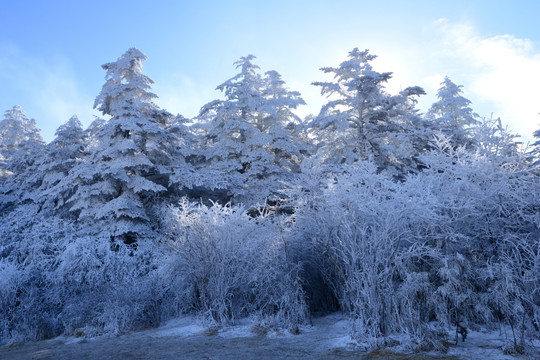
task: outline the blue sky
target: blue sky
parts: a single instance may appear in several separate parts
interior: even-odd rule
[[[325,100],[310,82],[328,79],[318,68],[325,66],[337,66],[354,47],[367,48],[379,56],[375,64],[377,70],[394,72],[394,77],[388,87],[390,93],[412,85],[422,86],[429,93],[419,104],[424,111],[434,100],[436,91],[445,74],[463,87],[464,95],[472,101],[474,110],[482,116],[498,116],[525,140],[530,140],[532,132],[540,127],[540,1],[344,1],[280,1],[137,1],[58,1],[0,0],[2,19],[0,23],[0,112],[20,104],[29,116],[36,119],[46,141],[53,140],[55,129],[76,113],[86,126],[93,120],[92,105],[104,82],[104,72],[99,65],[115,60],[130,47],[137,47],[149,57],[144,72],[155,81],[153,90],[160,98],[156,101],[164,109],[190,117],[195,116],[202,105],[221,96],[214,88],[237,73],[232,63],[242,56],[253,54],[257,56],[256,62],[263,71],[276,70],[281,73],[289,88],[300,91],[308,105],[300,110],[300,114],[317,113]]]

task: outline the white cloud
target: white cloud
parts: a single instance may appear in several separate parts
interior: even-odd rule
[[[461,23],[452,23],[444,19],[436,21],[435,26],[441,39],[440,46],[436,51],[436,55],[442,63],[452,63],[451,67],[454,71],[461,72],[460,79],[465,86],[464,91],[471,94],[470,98],[473,102],[473,108],[480,112],[475,106],[476,101],[481,102],[484,109],[490,106],[494,116],[499,117],[515,132],[523,136],[523,140],[530,140],[533,132],[540,127],[540,115],[540,51],[531,40],[517,38],[511,35],[482,36],[474,26]],[[490,116],[489,112],[480,115]],[[448,74],[452,79],[452,74]]]

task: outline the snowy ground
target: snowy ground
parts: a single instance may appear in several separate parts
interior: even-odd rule
[[[209,328],[201,326],[196,318],[187,317],[171,321],[159,328],[129,334],[123,336],[86,339],[70,337],[62,337],[30,344],[6,346],[0,348],[0,359],[6,360],[35,359],[53,359],[57,360],[80,359],[220,359],[385,359],[391,360],[402,359],[483,359],[498,360],[529,359],[504,355],[499,348],[502,344],[502,340],[498,333],[482,333],[470,332],[466,342],[451,348],[447,355],[424,354],[391,354],[387,352],[368,354],[347,335],[351,327],[350,321],[340,314],[334,314],[313,320],[313,326],[301,327],[299,335],[263,328],[247,323],[225,328]]]
[[[535,356],[519,356],[505,355],[502,350],[501,350],[504,344],[504,335],[500,335],[499,331],[485,332],[478,332],[471,331],[470,330],[465,342],[461,342],[461,336],[460,338],[458,346],[451,346],[448,352],[448,355],[454,355],[460,359],[485,359],[502,360],[525,359],[540,359],[540,343],[528,344],[537,350],[531,349],[531,352],[535,353]]]

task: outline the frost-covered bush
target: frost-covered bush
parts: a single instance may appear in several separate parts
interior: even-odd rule
[[[379,346],[388,335],[407,334],[414,348],[439,347],[441,343],[436,338],[456,329],[462,332],[478,326],[493,326],[498,320],[515,328],[517,343],[528,332],[538,331],[539,305],[538,286],[540,279],[538,250],[539,244],[538,198],[540,182],[529,171],[518,163],[507,161],[503,167],[500,160],[451,146],[447,139],[441,138],[434,143],[434,150],[420,157],[426,167],[423,172],[409,176],[402,182],[396,182],[369,163],[356,167],[330,169],[306,172],[305,181],[291,196],[291,204],[296,205],[294,231],[291,240],[294,256],[303,266],[309,304],[334,309],[333,299],[355,319],[355,334]],[[329,287],[334,297],[322,297]],[[312,275],[315,270],[320,276]]]
[[[93,335],[108,333],[118,334],[134,329],[157,326],[166,315],[161,302],[166,292],[163,288],[164,279],[157,279],[158,260],[160,256],[160,248],[148,242],[139,244],[136,250],[125,245],[117,246],[108,238],[81,237],[76,226],[68,221],[53,217],[40,218],[34,206],[20,206],[17,210],[4,216],[1,220],[7,226],[0,230],[0,343],[44,339],[64,334]]]
[[[169,228],[173,237],[173,256],[170,263],[174,270],[172,276],[179,279],[177,289],[180,295],[181,305],[185,311],[196,311],[212,322],[227,323],[246,316],[255,316],[260,319],[272,318],[282,326],[292,328],[305,320],[306,308],[298,276],[298,269],[288,260],[287,245],[284,241],[280,219],[265,213],[251,218],[241,206],[224,206],[216,204],[212,206],[196,205],[184,200],[176,207],[170,207]]]
[[[435,196],[435,211],[444,216],[441,225],[441,242],[436,247],[440,253],[441,262],[437,273],[435,298],[437,305],[437,318],[449,327],[459,322],[488,325],[496,321],[525,328],[538,330],[538,324],[533,326],[540,304],[540,300],[537,294],[540,281],[538,269],[538,250],[540,234],[538,212],[540,181],[524,166],[525,162],[515,153],[504,158],[496,153],[470,152],[460,148],[454,149],[445,138],[437,139],[435,151],[425,154],[422,159],[428,167],[418,178],[424,188]]]
[[[486,268],[482,274],[489,286],[482,299],[492,310],[493,320],[498,321],[503,328],[510,327],[505,333],[507,341],[505,351],[522,353],[526,351],[527,337],[540,337],[540,241],[538,237],[534,238],[524,235],[520,237],[510,236],[500,242],[500,250],[497,258],[492,259],[486,264]]]
[[[436,215],[430,208],[432,198],[417,187],[408,188],[402,184],[393,182],[389,176],[377,174],[375,166],[365,162],[361,167],[352,168],[336,177],[331,177],[322,189],[317,189],[317,185],[309,189],[304,188],[296,214],[297,243],[294,247],[300,261],[311,263],[311,268],[319,269],[326,284],[330,286],[342,309],[350,314],[355,321],[355,336],[372,341],[396,333],[405,333],[421,339],[424,330],[423,326],[429,319],[429,294],[434,289],[429,280],[429,267],[425,266],[433,255],[425,239],[437,235]],[[303,248],[309,248],[310,259],[303,256]],[[311,284],[311,286],[326,286],[323,284]]]
[[[1,280],[0,297],[0,342],[6,342],[28,340],[38,340],[58,335],[62,332],[62,325],[58,317],[62,302],[59,292],[59,286],[52,280],[57,266],[56,257],[62,246],[62,242],[67,233],[72,230],[69,225],[56,218],[50,218],[45,222],[32,222],[31,219],[36,216],[36,206],[20,206],[17,210],[5,215],[0,219],[5,226],[0,231],[0,276]]]
[[[126,246],[115,247],[108,239],[96,239],[89,237],[81,237],[70,243],[59,257],[59,265],[56,280],[63,285],[62,296],[65,300],[60,316],[67,334],[79,332],[86,334],[120,333],[134,329],[158,326],[162,319],[160,304],[163,293],[160,289],[161,282],[157,280],[157,264],[159,249],[141,244],[134,250]]]

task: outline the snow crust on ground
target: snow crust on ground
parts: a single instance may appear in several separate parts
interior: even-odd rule
[[[461,342],[461,337],[458,345],[449,347],[448,355],[454,355],[462,359],[510,360],[521,359],[540,359],[540,341],[535,341],[529,344],[530,347],[533,347],[532,351],[537,353],[536,357],[515,355],[517,356],[504,354],[502,349],[505,343],[505,336],[498,331],[471,331],[470,330],[465,342]]]
[[[470,331],[464,343],[460,340],[458,345],[451,345],[447,354],[408,354],[397,347],[386,351],[380,355],[367,355],[366,345],[358,342],[351,338],[350,333],[354,322],[344,314],[336,313],[313,319],[313,325],[301,326],[299,334],[293,334],[286,330],[263,326],[252,319],[245,319],[232,326],[213,327],[206,325],[198,317],[187,316],[169,321],[159,328],[135,332],[116,337],[81,338],[65,336],[41,342],[21,345],[14,348],[4,347],[0,349],[0,358],[9,360],[54,358],[64,360],[75,354],[81,359],[88,359],[106,355],[105,359],[117,359],[139,351],[137,358],[150,359],[158,354],[164,359],[176,359],[181,354],[186,359],[205,357],[215,359],[246,359],[254,357],[268,359],[274,358],[272,354],[297,359],[334,359],[347,357],[374,359],[466,359],[506,360],[525,359],[540,359],[540,352],[536,352],[539,356],[519,356],[505,355],[502,350],[506,338],[497,331],[489,332]],[[530,346],[540,349],[540,340]],[[135,349],[134,344],[142,349]],[[393,355],[392,351],[400,354]]]
[[[307,343],[316,342],[316,346],[320,349],[329,349],[344,348],[352,351],[361,348],[367,348],[367,344],[363,344],[351,338],[350,333],[353,322],[343,314],[337,313],[313,319],[313,325],[300,326],[298,336],[286,330],[269,328],[263,336],[270,338],[289,338],[296,339],[300,343]],[[508,355],[503,353],[502,349],[505,343],[504,335],[497,331],[470,331],[465,342],[460,340],[458,345],[450,346],[447,356],[455,356],[461,359],[481,359],[504,360],[526,359],[527,357]],[[208,333],[208,327],[203,326],[196,317],[184,317],[170,321],[158,329],[146,331],[147,335],[151,337],[184,336],[203,335]],[[258,325],[248,319],[244,319],[237,324],[216,329],[215,335],[227,339],[262,336],[253,328]],[[540,349],[540,341],[530,344]]]
[[[174,336],[183,337],[196,335],[201,334],[207,329],[203,326],[197,318],[190,316],[174,319],[167,322],[162,326],[156,329],[148,330],[142,332],[147,336],[155,338],[162,337],[169,337]]]
[[[189,336],[200,335],[219,336],[227,339],[263,336],[267,338],[295,338],[302,339],[315,337],[328,348],[345,347],[354,347],[359,344],[351,338],[350,333],[352,326],[352,320],[348,319],[344,314],[338,313],[312,319],[313,325],[303,325],[299,327],[299,334],[294,334],[285,329],[280,329],[269,326],[259,325],[255,320],[249,319],[243,319],[239,321],[234,325],[214,327],[210,326],[205,326],[199,318],[191,316],[182,317],[168,321],[162,326],[156,329],[146,330],[139,334],[153,338],[175,336],[185,337]]]

